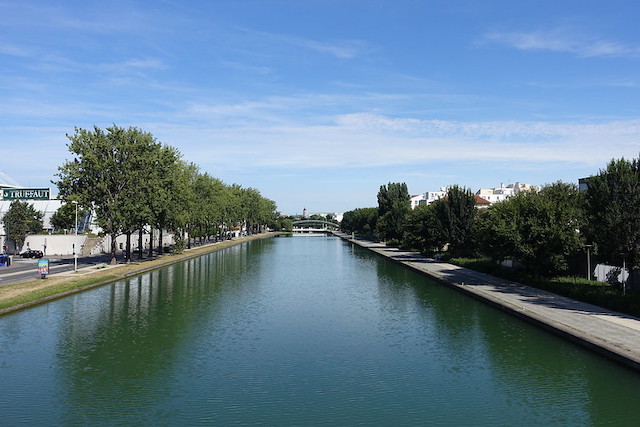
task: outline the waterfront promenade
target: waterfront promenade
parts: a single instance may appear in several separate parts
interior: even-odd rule
[[[382,243],[352,238],[344,233],[334,232],[336,236],[379,254],[436,279],[467,294],[471,295],[573,341],[640,372],[640,319],[537,289],[447,263],[434,260],[415,252],[404,251],[386,246]]]

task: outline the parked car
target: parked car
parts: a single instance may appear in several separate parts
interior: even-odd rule
[[[43,252],[39,250],[35,250],[29,249],[28,250],[22,253],[21,256],[23,258],[42,258],[43,256]]]
[[[9,255],[4,254],[0,254],[0,267],[7,266],[7,267],[10,266],[11,262],[11,259]]]

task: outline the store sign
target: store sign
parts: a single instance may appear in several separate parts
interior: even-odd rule
[[[19,188],[17,189],[3,189],[3,200],[50,200],[50,189],[46,188]]]

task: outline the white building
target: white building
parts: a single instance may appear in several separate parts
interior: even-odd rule
[[[478,190],[475,194],[477,203],[479,207],[487,207],[486,201],[493,204],[507,199],[523,191],[537,191],[537,188],[529,184],[517,182],[506,186],[502,183],[496,188],[486,188]],[[411,208],[413,209],[422,204],[430,204],[442,198],[446,197],[449,187],[441,187],[439,191],[433,191],[411,196]]]
[[[538,190],[533,185],[518,182],[505,186],[502,182],[498,188],[486,188],[478,190],[475,194],[490,202],[492,204],[500,202],[516,195],[523,191],[527,191]]]
[[[430,204],[446,196],[449,189],[448,185],[445,187],[441,187],[439,191],[435,191],[427,192],[425,194],[425,198],[426,204]]]
[[[432,191],[412,196],[410,197],[411,204],[411,208],[414,209],[418,206],[424,204],[430,204],[446,196],[447,195],[448,187],[441,187],[439,191]]]
[[[414,195],[410,197],[411,209],[414,209],[422,203],[423,205],[426,201],[426,195],[425,193],[417,195]]]
[[[27,201],[36,210],[43,214],[42,222],[44,231],[48,231],[52,230],[51,219],[52,215],[62,206],[63,202],[56,198],[51,196],[51,189],[47,188],[26,188],[19,185],[5,174],[0,171],[0,235],[4,236],[4,226],[1,221],[9,209],[11,204],[15,200]]]
[[[24,188],[10,178],[5,173],[0,172],[0,244],[3,246],[7,244],[4,226],[2,219],[10,208],[11,204],[14,200],[19,200],[28,202],[36,210],[43,214],[42,221],[44,231],[50,231],[54,228],[51,224],[51,217],[62,205],[63,201],[51,197],[51,190],[48,188]]]
[[[55,199],[47,200],[31,200],[25,199],[26,202],[33,206],[35,210],[43,213],[42,223],[44,231],[49,231],[53,230],[53,226],[51,224],[51,217],[63,204],[62,200]],[[13,200],[2,200],[0,196],[0,220],[7,213]],[[4,235],[4,225],[0,222],[0,235]]]

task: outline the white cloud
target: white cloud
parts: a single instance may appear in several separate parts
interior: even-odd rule
[[[265,66],[257,66],[243,63],[234,61],[221,61],[221,65],[236,71],[247,72],[259,75],[267,75],[272,73],[272,68]]]
[[[32,51],[28,48],[16,44],[4,43],[0,43],[0,54],[5,55],[20,57],[29,57],[33,56]]]
[[[367,43],[361,40],[350,40],[328,41],[323,41],[311,39],[276,33],[251,30],[246,28],[238,28],[239,30],[249,34],[253,34],[263,38],[267,38],[295,46],[325,54],[331,55],[341,59],[352,59],[366,53],[370,52],[372,49]]]
[[[295,45],[317,51],[321,53],[326,53],[342,59],[350,59],[355,57],[365,50],[365,43],[358,41],[326,42],[322,42],[298,38],[290,38],[282,39]]]
[[[587,58],[592,57],[625,57],[636,58],[640,57],[640,45],[620,42],[581,35],[558,29],[549,31],[517,32],[495,32],[489,33],[484,36],[485,41],[502,44],[522,50],[542,50],[571,53],[579,57]]]
[[[153,58],[131,58],[124,61],[112,63],[105,63],[97,65],[83,64],[82,68],[92,68],[111,73],[125,74],[130,73],[136,73],[144,71],[148,71],[161,70],[166,68],[166,64],[161,60]]]
[[[45,30],[54,30],[58,32],[77,32],[85,34],[142,34],[161,29],[152,23],[158,19],[155,8],[136,8],[123,2],[102,2],[98,8],[91,2],[83,2],[72,6],[59,2],[25,1],[5,1],[0,4],[3,18],[2,23],[4,27],[26,29],[31,32]],[[172,19],[178,19],[175,15]]]
[[[558,163],[588,165],[595,171],[613,157],[636,157],[640,138],[640,120],[582,123],[519,122],[513,121],[471,122],[397,118],[367,113],[339,115],[331,124],[314,124],[309,121],[250,125],[246,123],[226,127],[204,123],[196,126],[146,124],[143,128],[148,129],[161,140],[180,149],[187,160],[196,161],[206,170],[218,171],[236,168],[308,169],[319,168],[362,168],[411,165],[436,165],[446,162],[491,162],[539,164]]]

